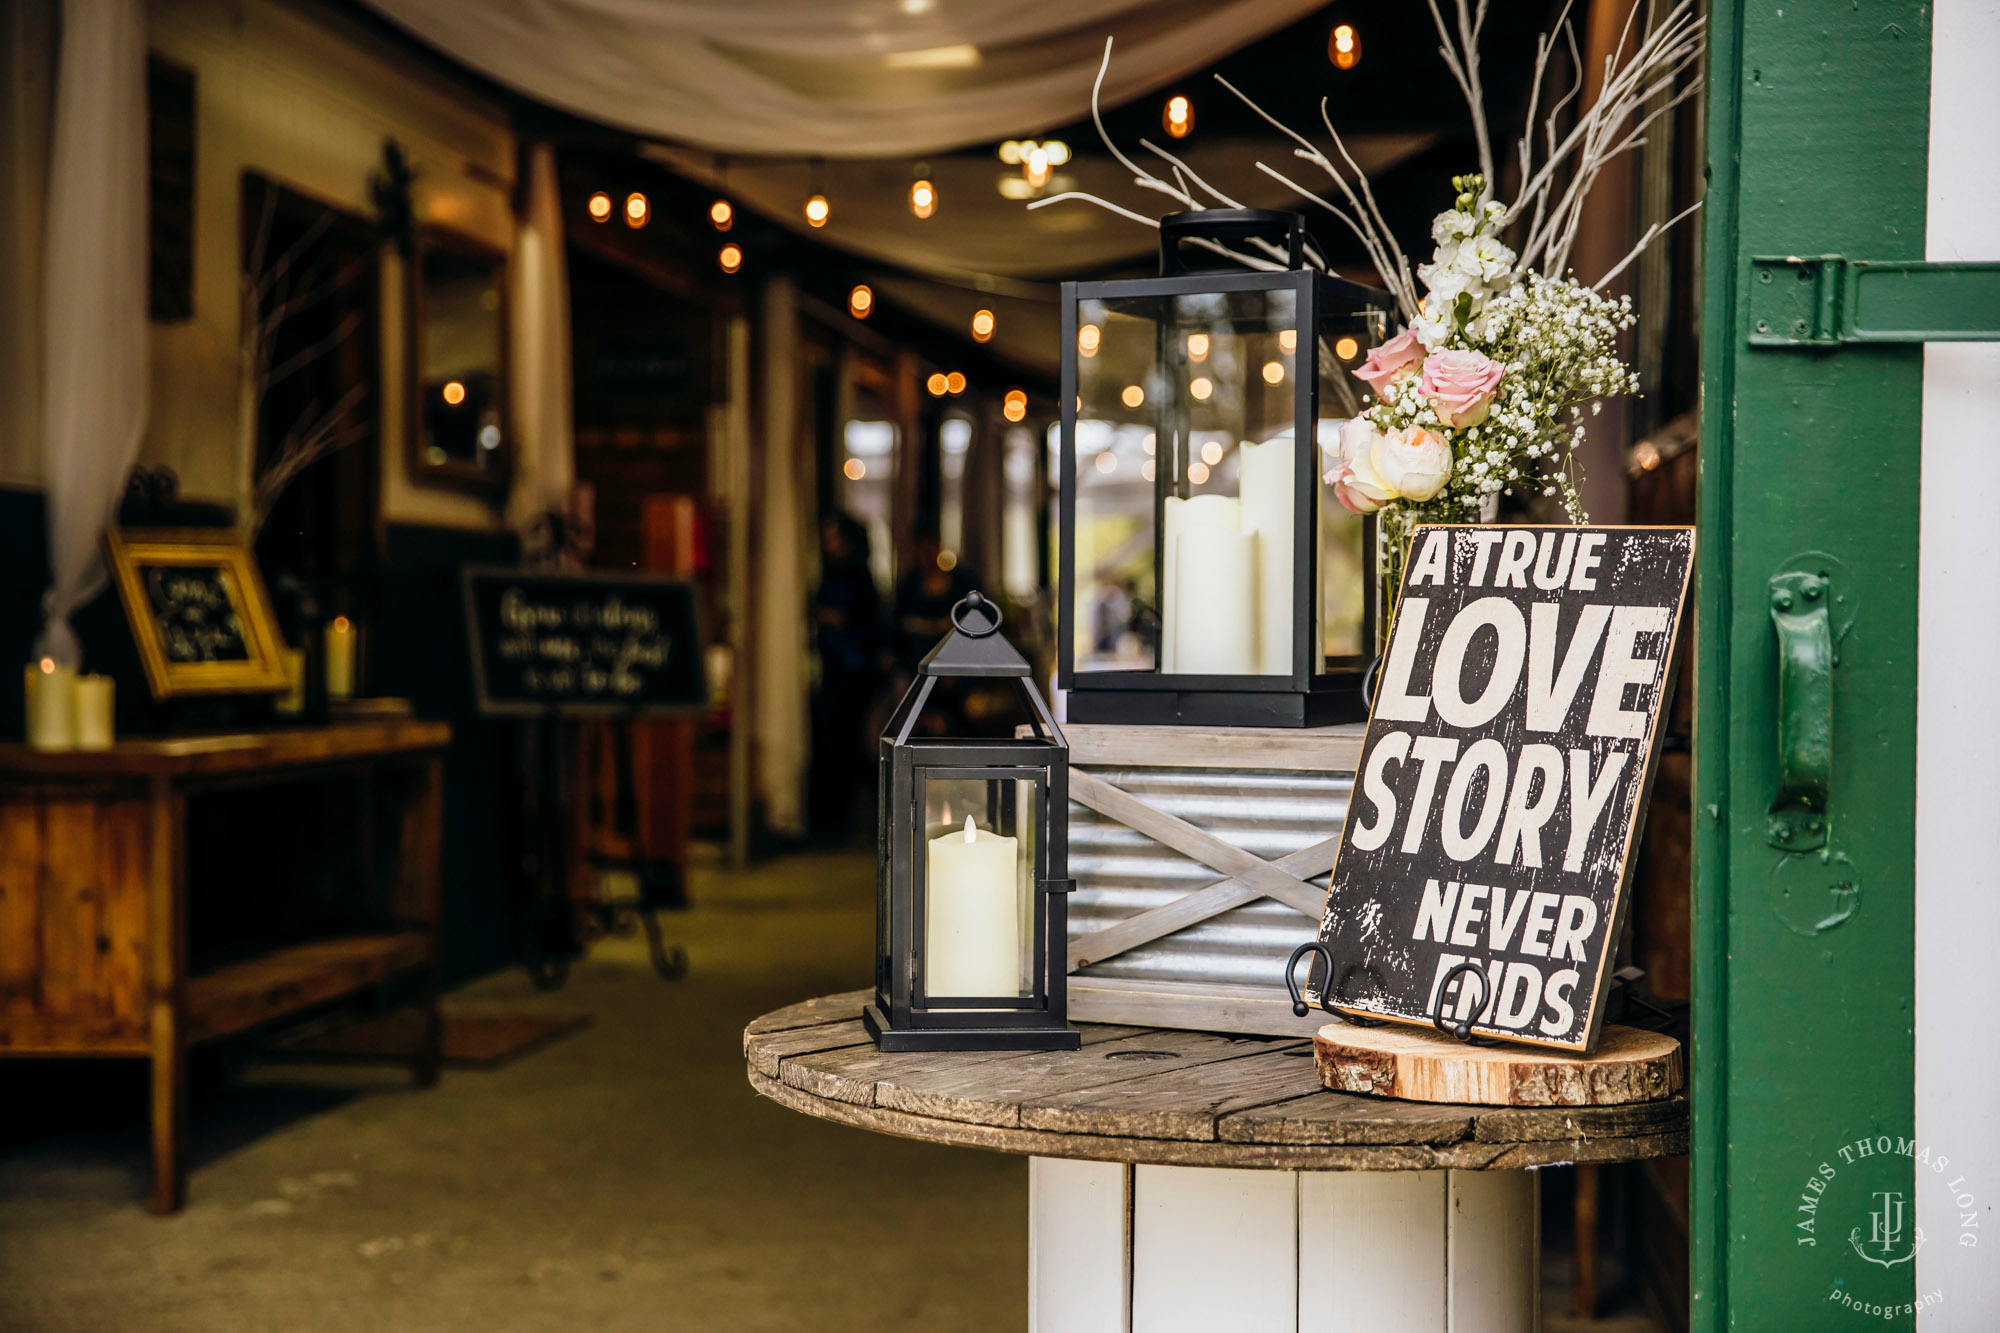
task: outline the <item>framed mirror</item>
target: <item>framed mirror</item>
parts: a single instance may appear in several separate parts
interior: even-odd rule
[[[511,470],[513,445],[507,407],[506,256],[503,252],[474,239],[439,228],[424,228],[418,233],[415,257],[407,264],[411,403],[409,461],[413,481],[499,495],[505,492]]]

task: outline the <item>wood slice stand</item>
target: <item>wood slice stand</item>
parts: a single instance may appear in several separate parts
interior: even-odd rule
[[[1662,1034],[1612,1024],[1603,1030],[1596,1053],[1587,1057],[1556,1050],[1514,1045],[1466,1044],[1440,1033],[1404,1025],[1366,1026],[1329,1022],[1314,1037],[1315,1063],[1321,1084],[1330,1090],[1417,1102],[1506,1106],[1599,1107],[1658,1101],[1679,1092],[1685,1080],[1681,1043]]]
[[[1374,1328],[1406,1333],[1531,1333],[1538,1328],[1538,1176],[1530,1167],[1685,1154],[1688,1104],[1682,1095],[1622,1106],[1543,1107],[1416,1104],[1321,1089],[1309,1042],[1081,1022],[1082,1049],[1068,1052],[881,1053],[857,1021],[868,991],[809,1000],[756,1019],[743,1034],[749,1081],[758,1094],[805,1114],[876,1133],[1030,1155],[1030,1328],[1039,1333],[1335,1333]]]

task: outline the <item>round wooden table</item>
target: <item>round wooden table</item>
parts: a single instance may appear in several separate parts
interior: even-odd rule
[[[1530,1333],[1538,1324],[1538,1180],[1531,1167],[1679,1155],[1688,1151],[1686,1097],[1612,1107],[1498,1107],[1422,1104],[1321,1090],[1308,1041],[1082,1023],[1083,1049],[1072,1052],[882,1054],[858,1021],[867,991],[810,1000],[758,1018],[744,1032],[749,1081],[759,1093],[805,1114],[891,1135],[1019,1153],[1031,1156],[1031,1329],[1038,1333],[1175,1333],[1179,1330],[1306,1333],[1371,1327],[1410,1333]]]

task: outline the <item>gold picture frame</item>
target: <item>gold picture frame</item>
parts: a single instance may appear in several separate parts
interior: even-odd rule
[[[265,586],[247,547],[236,534],[222,529],[109,529],[104,538],[106,558],[155,698],[281,692],[288,687],[281,640]]]

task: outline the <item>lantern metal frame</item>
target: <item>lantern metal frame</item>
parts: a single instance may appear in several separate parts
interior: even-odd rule
[[[998,606],[974,591],[952,611],[953,630],[926,656],[878,742],[878,874],[875,996],[863,1012],[863,1024],[882,1051],[1079,1050],[1081,1034],[1067,1023],[1067,904],[1075,883],[1067,877],[1068,747],[1023,658],[997,631],[1002,619]],[[949,996],[948,1007],[931,1008],[926,989],[925,783],[934,780],[986,780],[1011,793],[1021,781],[1035,784],[1034,810],[1015,809],[1016,828],[1032,820],[1033,974],[1030,994],[992,997]],[[941,679],[1011,679],[1034,734],[1032,738],[938,739],[917,736],[914,730]]]
[[[1304,268],[1305,222],[1299,214],[1255,209],[1211,209],[1169,215],[1161,220],[1160,277],[1064,283],[1061,315],[1063,344],[1059,465],[1057,686],[1068,692],[1067,715],[1072,722],[1227,726],[1306,727],[1367,718],[1364,678],[1372,660],[1381,614],[1379,581],[1364,571],[1361,654],[1328,660],[1319,641],[1321,456],[1317,435],[1320,387],[1319,332],[1323,319],[1348,312],[1360,318],[1379,341],[1394,305],[1387,293]],[[1293,375],[1293,426],[1295,446],[1292,671],[1284,675],[1217,675],[1172,673],[1150,670],[1077,671],[1074,634],[1068,623],[1076,607],[1077,426],[1079,403],[1078,309],[1086,301],[1166,300],[1197,295],[1278,291],[1294,292],[1299,361]],[[1185,374],[1160,408],[1154,491],[1154,588],[1163,589],[1165,500],[1190,493],[1186,466],[1193,458]],[[1224,240],[1275,239],[1285,244],[1289,263],[1284,271],[1186,271],[1179,250],[1183,240]],[[1377,522],[1364,519],[1362,569],[1376,569]],[[1185,352],[1165,345],[1172,324],[1161,322],[1158,364],[1169,365]]]

